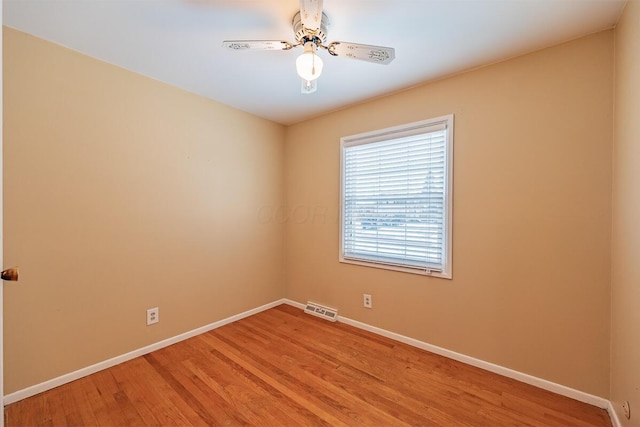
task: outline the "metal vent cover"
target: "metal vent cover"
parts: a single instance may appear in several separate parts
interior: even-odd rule
[[[304,312],[327,320],[335,322],[337,319],[337,309],[326,307],[316,303],[308,301],[305,307]]]

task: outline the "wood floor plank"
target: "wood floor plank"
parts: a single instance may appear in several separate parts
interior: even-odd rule
[[[215,395],[211,392],[207,393],[199,384],[200,380],[193,376],[183,367],[182,363],[177,363],[167,366],[163,366],[158,360],[154,354],[149,354],[144,357],[160,375],[177,393],[184,402],[188,404],[207,425],[218,425],[221,421],[216,416],[206,403],[209,400],[215,400]],[[247,426],[248,422],[240,417],[235,417],[235,423]]]
[[[289,335],[276,332],[271,332],[266,329],[259,333],[264,337],[270,337],[276,340],[281,339],[278,343],[280,353],[285,354],[288,348],[284,341],[291,343],[287,357],[294,370],[301,372],[305,383],[309,383],[319,381],[318,386],[322,389],[327,388],[333,393],[341,397],[343,404],[350,403],[352,412],[359,413],[358,408],[368,407],[380,412],[380,419],[352,420],[361,423],[367,423],[380,422],[385,424],[403,422],[410,424],[424,422],[429,408],[424,402],[406,395],[402,396],[406,404],[402,405],[399,401],[400,396],[395,389],[388,387],[384,380],[368,373],[360,366],[356,367],[352,364],[359,362],[350,356],[335,359],[335,369],[324,371],[320,367],[335,358],[330,353],[315,351],[300,341],[292,341]],[[457,420],[447,419],[447,425],[456,420],[460,426],[464,420],[459,418]],[[447,418],[446,415],[438,413],[437,419]],[[422,408],[422,415],[417,413],[413,408]],[[249,336],[257,334],[256,330],[250,330]],[[367,382],[371,383],[372,387],[363,387]],[[438,412],[437,408],[431,408],[431,412]],[[392,415],[391,419],[384,414]],[[369,413],[370,418],[375,414]],[[435,423],[436,419],[431,420]]]
[[[164,379],[160,377],[144,358],[133,359],[127,366],[119,365],[120,369],[113,369],[113,376],[122,391],[130,398],[142,420],[147,425],[207,425],[195,413],[188,404],[184,403],[174,389],[167,385]],[[166,405],[167,398],[172,401],[173,405]]]
[[[139,417],[135,409],[125,397],[123,394],[120,383],[116,380],[115,375],[120,369],[124,369],[121,364],[108,370],[102,371],[95,374],[90,377],[98,393],[102,398],[105,408],[115,425],[129,425],[134,424],[139,425],[142,421]],[[58,388],[62,393],[67,394],[71,392],[69,385],[65,385]],[[129,367],[133,367],[133,364],[128,364]]]
[[[251,379],[249,374],[223,361],[216,360],[215,355],[216,350],[212,349],[205,351],[199,340],[192,340],[185,346],[190,354],[199,356],[183,361],[184,368],[198,383],[201,390],[207,394],[215,395],[217,399],[205,399],[206,402],[213,400],[219,400],[224,403],[228,416],[241,417],[243,424],[255,424],[257,420],[274,423],[275,419],[273,413],[268,412],[263,402],[271,395],[266,393]],[[288,415],[275,410],[281,415],[282,419],[290,421]],[[200,363],[203,359],[206,363]]]
[[[22,421],[17,425],[38,425],[42,423],[43,425],[66,426],[66,419],[64,409],[61,404],[61,396],[67,391],[59,387],[48,392],[33,397],[42,396],[45,410],[44,421],[37,420],[29,421]],[[18,402],[18,404],[22,403],[29,404],[32,398]],[[10,422],[10,417],[8,421]]]
[[[70,404],[76,410],[80,420],[79,425],[98,425],[98,423],[93,406],[94,402],[90,400],[90,395],[83,391],[83,385],[91,381],[85,377],[77,380],[77,387],[71,388],[71,396],[73,400]]]
[[[378,353],[370,354],[370,368],[377,371],[377,375],[386,382],[392,379],[393,387],[389,387],[389,394],[402,396],[402,411],[407,411],[412,407],[422,408],[424,413],[437,413],[441,424],[446,425],[454,424],[459,425],[464,424],[477,425],[479,418],[475,415],[467,417],[466,412],[471,412],[475,409],[467,405],[467,411],[458,411],[459,406],[464,403],[460,388],[454,387],[450,378],[441,378],[430,374],[427,368],[418,375],[413,374],[414,367],[410,365],[404,365],[399,369],[393,369],[398,366],[393,359],[388,357],[396,353],[395,348],[396,343],[389,340],[389,353]],[[352,351],[356,358],[367,353],[357,351],[355,346]],[[386,365],[384,368],[376,366],[377,364]],[[340,369],[345,369],[347,365],[343,365]],[[376,391],[385,388],[379,386]],[[353,393],[358,393],[357,388]],[[357,384],[357,380],[351,382]],[[352,356],[348,355],[351,361]]]
[[[316,393],[312,387],[289,374],[289,369],[283,369],[259,358],[251,357],[233,347],[225,347],[226,343],[213,333],[208,333],[202,337],[217,347],[219,353],[232,360],[242,362],[244,357],[250,357],[254,363],[246,365],[248,370],[278,392],[286,396],[292,401],[308,410],[315,417],[332,425],[345,426],[349,424],[343,420],[345,416],[344,411],[332,415],[332,410],[339,406],[340,402],[330,397]]]
[[[292,357],[282,357],[286,352],[287,346],[283,343],[274,343],[279,349],[280,359],[275,363],[261,356],[262,350],[250,341],[251,331],[243,337],[242,344],[235,343],[231,337],[224,337],[224,331],[220,334],[214,334],[228,346],[235,348],[238,355],[257,361],[269,374],[281,380],[280,382],[290,389],[314,402],[326,411],[337,410],[341,415],[346,417],[341,420],[348,423],[365,422],[358,413],[351,410],[349,404],[354,405],[351,401],[355,397],[345,395],[344,390],[336,389],[333,385],[314,375],[318,366],[322,363],[322,359],[311,361],[294,366]],[[298,372],[296,376],[288,375],[283,366],[289,371]],[[302,358],[304,352],[299,352],[293,357]],[[375,408],[372,412],[376,412],[379,408]]]
[[[114,422],[110,415],[105,403],[101,395],[96,387],[92,377],[90,376],[78,380],[77,389],[84,394],[90,403],[89,406],[94,414],[97,426],[109,426],[114,425]]]
[[[328,384],[337,384],[352,396],[356,396],[371,407],[381,408],[388,413],[393,414],[399,419],[411,424],[424,422],[427,415],[434,416],[429,422],[447,425],[454,423],[458,425],[473,425],[479,420],[477,416],[468,417],[463,413],[454,416],[460,403],[460,390],[449,385],[444,380],[437,389],[433,387],[435,378],[433,378],[422,387],[413,380],[416,376],[406,374],[406,366],[403,372],[394,372],[392,363],[379,363],[380,360],[386,361],[393,352],[396,342],[382,342],[381,345],[376,352],[369,352],[364,349],[358,350],[356,346],[341,345],[342,349],[339,353],[318,351],[314,345],[307,345],[301,341],[292,342],[297,350],[294,357],[299,360],[305,353],[298,350],[303,347],[313,354],[321,354],[327,358],[335,358],[337,365],[336,370],[325,375]],[[291,340],[291,331],[284,329],[271,333],[285,340]],[[376,385],[371,390],[361,386],[368,381]],[[386,384],[392,376],[394,380],[392,388]],[[351,339],[347,338],[339,343],[346,344]],[[421,415],[415,413],[414,408],[418,409]],[[261,333],[270,334],[266,329]],[[363,365],[361,358],[367,360]],[[309,322],[317,321],[314,317]],[[366,371],[373,371],[373,375]]]
[[[358,329],[345,324],[329,322],[306,314],[294,307],[282,305],[21,401],[6,407],[6,426],[42,426],[91,425],[114,426],[146,425],[171,426],[239,425],[388,426],[544,426],[611,427],[606,411],[577,401]]]

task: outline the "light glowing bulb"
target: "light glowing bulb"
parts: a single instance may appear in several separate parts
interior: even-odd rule
[[[297,58],[296,63],[297,72],[301,78],[308,81],[312,81],[318,78],[322,72],[323,62],[321,58],[315,53],[316,49],[315,43],[311,42],[307,42],[304,46],[304,53]]]

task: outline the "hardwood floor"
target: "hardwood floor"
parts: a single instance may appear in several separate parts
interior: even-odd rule
[[[324,321],[305,314],[297,308],[282,305],[277,307],[13,404],[6,407],[7,426],[65,425],[108,426],[156,425],[173,426],[206,425],[258,425],[291,426],[297,425],[366,426],[416,425],[433,426],[611,426],[606,411],[343,324]]]

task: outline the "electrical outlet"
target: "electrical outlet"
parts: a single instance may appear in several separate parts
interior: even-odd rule
[[[147,325],[149,325],[160,322],[159,321],[159,309],[160,308],[157,307],[153,308],[147,309]]]
[[[366,308],[372,308],[372,296],[369,294],[363,294],[363,306]]]
[[[625,401],[622,406],[624,413],[624,414],[627,419],[630,419],[631,415],[630,405],[628,401]]]

